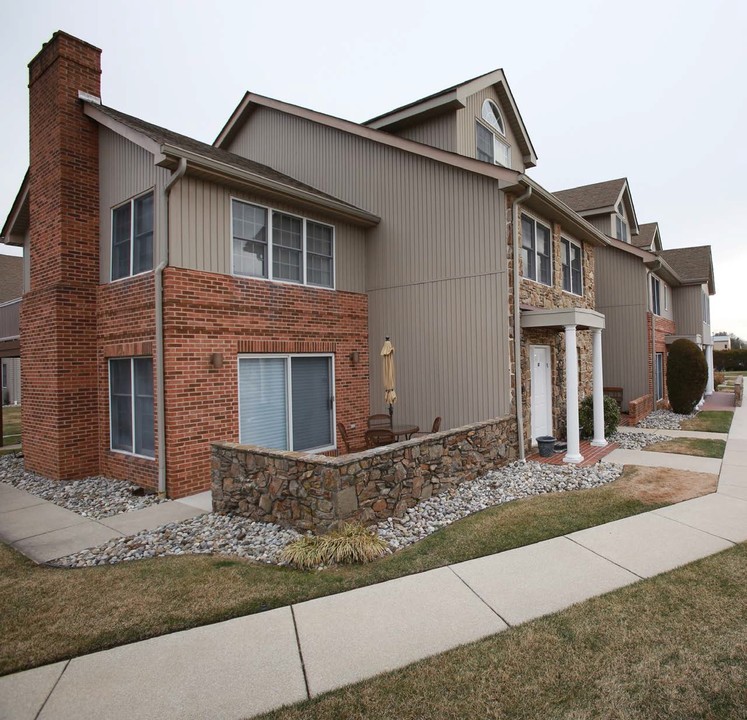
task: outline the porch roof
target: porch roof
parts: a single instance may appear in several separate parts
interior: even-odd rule
[[[537,309],[524,307],[521,311],[520,323],[522,328],[552,328],[561,329],[567,326],[575,326],[579,329],[605,329],[605,316],[597,311],[583,308],[563,308]]]

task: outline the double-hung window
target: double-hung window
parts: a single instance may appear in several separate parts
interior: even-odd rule
[[[623,218],[616,214],[616,238],[624,242],[628,242],[627,226],[626,222]]]
[[[552,245],[550,228],[522,213],[522,248],[521,252],[522,262],[522,273],[523,277],[538,281],[547,285],[552,285]]]
[[[656,363],[655,372],[655,388],[656,400],[657,402],[662,400],[664,396],[664,388],[663,357],[663,353],[656,353],[655,356]]]
[[[145,272],[153,269],[154,192],[149,192],[134,198],[112,210],[111,280],[115,280]]]
[[[583,295],[582,274],[582,250],[581,246],[565,238],[561,238],[562,274],[562,284],[563,290],[579,295]]]
[[[510,167],[511,163],[511,148],[505,140],[505,125],[501,114],[496,104],[490,100],[485,100],[482,107],[481,120],[476,120],[476,158],[482,161]]]
[[[232,199],[232,249],[234,274],[329,288],[334,288],[334,230],[331,226],[301,217],[263,207],[239,200]]]
[[[652,276],[651,281],[652,305],[652,312],[656,315],[661,315],[661,306],[660,302],[661,290],[661,284],[658,278]]]
[[[110,445],[112,450],[148,457],[154,457],[154,430],[153,363],[151,357],[119,358],[109,360],[110,410]]]
[[[333,359],[331,355],[285,355],[281,356],[240,356],[239,361],[239,390],[240,442],[280,450],[331,450],[335,444]]]

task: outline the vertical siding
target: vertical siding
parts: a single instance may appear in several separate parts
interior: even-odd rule
[[[688,285],[672,289],[674,317],[676,325],[676,334],[681,335],[692,335],[699,334],[703,336],[703,343],[711,343],[711,334],[710,325],[704,315],[704,296],[708,303],[707,286],[699,285]]]
[[[648,393],[648,341],[647,318],[648,295],[646,270],[639,258],[611,248],[597,248],[595,252],[596,309],[605,315],[605,330],[603,334],[603,373],[605,386],[623,387],[623,409],[627,410],[628,402]]]
[[[608,236],[613,236],[610,214],[596,216],[584,218],[591,224],[601,232]]]
[[[283,202],[279,202],[193,177],[185,177],[171,189],[169,204],[170,264],[177,267],[226,274],[231,274],[232,233],[231,228],[231,201],[232,197],[333,225],[335,229],[335,289],[365,293],[365,233],[363,229]]]
[[[470,157],[476,157],[476,143],[475,120],[482,116],[482,104],[487,99],[494,101],[500,110],[503,118],[506,132],[505,140],[511,147],[511,155],[512,169],[523,172],[525,168],[522,152],[513,130],[508,123],[508,115],[493,86],[467,97],[465,104],[465,108],[457,110],[456,115],[457,139],[457,152]]]
[[[510,407],[505,239],[505,221],[502,196],[495,181],[280,112],[257,108],[228,149],[266,164],[382,217],[380,225],[366,232],[366,287],[369,293],[369,322],[371,342],[371,408],[381,408],[378,349],[388,333],[397,347],[398,391],[402,400],[398,409],[401,418],[428,427],[437,411],[447,428],[507,413]],[[454,359],[456,341],[471,354],[492,353],[492,357],[458,363]],[[440,351],[426,361],[426,347]],[[445,347],[437,347],[434,337],[441,339]]]
[[[159,261],[159,238],[165,230],[161,225],[160,203],[162,202],[162,190],[170,175],[169,171],[155,166],[153,155],[137,145],[104,127],[99,128],[100,213],[100,281],[104,283],[109,282],[111,274],[111,216],[112,208],[129,199],[150,189],[155,189],[154,206],[154,267]]]
[[[394,132],[398,136],[445,150],[453,152],[457,151],[456,115],[454,110],[435,117],[430,118],[418,124],[399,129]]]

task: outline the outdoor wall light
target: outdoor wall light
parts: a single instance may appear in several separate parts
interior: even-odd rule
[[[354,364],[358,364],[359,360],[359,351],[355,350],[349,354],[349,358],[352,363]]]
[[[210,364],[213,368],[217,369],[222,367],[223,363],[223,357],[222,353],[212,353],[210,357]]]

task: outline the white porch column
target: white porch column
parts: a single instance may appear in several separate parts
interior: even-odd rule
[[[706,397],[714,393],[714,379],[713,356],[713,345],[705,345],[706,353],[706,357],[708,369],[708,375],[707,384],[705,392]]]
[[[607,442],[604,436],[604,413],[603,380],[602,346],[601,329],[592,329],[592,351],[593,373],[593,439],[590,443],[595,446],[606,446]]]
[[[579,403],[578,359],[577,354],[576,325],[566,325],[565,330],[565,354],[566,376],[566,412],[567,452],[562,461],[570,463],[580,463],[584,458],[580,453]]]

